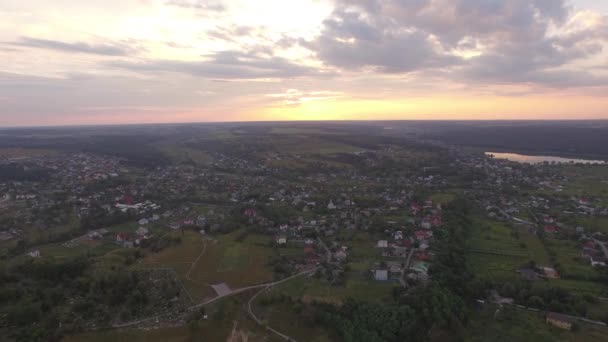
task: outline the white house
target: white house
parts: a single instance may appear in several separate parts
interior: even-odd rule
[[[329,205],[328,203],[327,207],[329,210],[333,210],[337,208],[335,204],[334,204],[332,200],[330,200]]]
[[[140,226],[136,231],[135,233],[140,236],[145,236],[149,234],[149,229],[145,227]]]
[[[377,281],[387,281],[388,279],[388,270],[374,270],[374,279]]]

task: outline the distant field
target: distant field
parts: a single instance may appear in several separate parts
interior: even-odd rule
[[[288,135],[297,134],[331,134],[335,135],[340,134],[345,134],[339,132],[327,130],[320,128],[293,127],[273,127],[270,132],[276,134],[290,134]]]
[[[489,305],[484,309],[473,313],[469,326],[467,329],[468,335],[465,341],[476,342],[483,342],[487,341],[496,342],[528,341],[533,342],[552,342],[556,341],[571,342],[581,341],[598,342],[608,340],[608,328],[595,326],[586,324],[579,324],[579,329],[575,332],[566,331],[561,329],[550,326],[545,322],[543,313],[539,313],[516,309],[509,310],[506,314],[499,314],[495,318],[496,306]]]
[[[439,194],[434,194],[430,197],[435,203],[439,203],[443,205],[445,205],[449,203],[454,200],[456,196],[454,194],[446,193],[437,193]]]
[[[57,154],[58,152],[53,150],[41,149],[17,148],[0,148],[0,159],[7,158],[13,158],[34,157],[49,156]]]
[[[162,152],[169,157],[172,161],[176,163],[187,162],[193,162],[198,165],[202,165],[207,164],[211,161],[211,157],[203,151],[191,148],[181,146],[171,145],[169,146],[161,147]]]

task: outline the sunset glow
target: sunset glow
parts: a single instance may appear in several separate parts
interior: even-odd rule
[[[293,120],[462,119],[608,119],[608,5],[601,1],[456,0],[390,1],[332,0],[302,1],[186,0],[58,1],[7,1],[0,6],[0,126],[175,122]]]

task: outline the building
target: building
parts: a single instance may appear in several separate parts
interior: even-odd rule
[[[127,239],[126,234],[122,232],[121,232],[116,235],[116,242],[118,243],[122,243],[126,241]]]
[[[388,246],[388,241],[386,240],[379,240],[377,243],[377,247],[380,248],[387,248]]]
[[[332,210],[336,209],[337,207],[333,202],[331,199],[328,205],[327,204],[327,209]]]
[[[374,270],[374,279],[377,281],[387,281],[388,279],[388,270]]]
[[[143,237],[148,235],[150,230],[145,227],[139,227],[136,231],[135,233],[139,236],[141,236]]]
[[[546,316],[546,321],[547,323],[559,328],[567,330],[571,330],[574,322],[574,319],[568,316],[552,312],[548,312]]]
[[[557,279],[560,277],[558,272],[553,268],[546,267],[542,267],[541,270],[542,270],[545,277],[551,279]]]

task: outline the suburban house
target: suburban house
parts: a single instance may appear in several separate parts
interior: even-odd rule
[[[122,243],[126,241],[127,239],[126,234],[122,232],[121,232],[117,234],[116,238],[116,242],[118,243]]]
[[[558,327],[562,329],[571,330],[574,322],[574,319],[570,318],[570,317],[565,315],[552,312],[548,312],[546,316],[546,322],[556,327]]]
[[[552,225],[545,225],[544,227],[544,231],[545,233],[554,234],[558,231],[557,227]]]
[[[139,227],[135,232],[138,236],[144,237],[148,235],[149,233],[149,229],[145,227],[141,226],[143,227]]]
[[[374,270],[374,279],[377,281],[387,281],[388,279],[388,270]]]
[[[542,267],[541,270],[543,271],[544,277],[551,279],[557,279],[560,277],[558,272],[555,269],[547,267]]]

